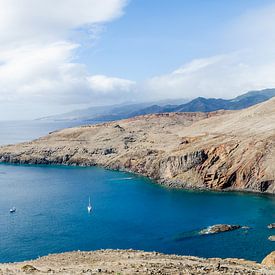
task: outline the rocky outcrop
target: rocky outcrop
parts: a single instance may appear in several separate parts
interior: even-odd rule
[[[275,223],[272,223],[267,226],[269,229],[275,229]]]
[[[232,231],[238,229],[242,228],[241,227],[240,225],[233,225],[223,224],[220,224],[216,225],[210,226],[200,231],[199,234],[203,235],[208,234],[214,234],[228,231]]]
[[[275,99],[266,102],[241,111],[230,112],[198,113],[171,113],[142,116],[110,123],[72,128],[51,133],[47,136],[33,141],[15,145],[0,147],[0,162],[31,164],[56,164],[90,166],[97,165],[112,169],[124,170],[140,174],[149,177],[166,186],[178,188],[190,188],[224,190],[238,190],[268,193],[275,193],[275,172],[274,168],[275,158]]]
[[[74,274],[161,274],[165,275],[170,274],[233,274],[274,274],[274,252],[268,256],[263,260],[263,264],[259,264],[254,262],[238,259],[221,259],[217,258],[209,259],[187,256],[166,255],[160,253],[129,250],[101,250],[92,252],[75,252],[59,254],[54,254],[32,261],[10,264],[0,264],[0,274],[7,274],[11,275],[18,274],[57,274],[61,275]]]
[[[268,239],[271,241],[275,241],[275,235],[271,235],[273,236],[269,236]]]
[[[275,268],[275,251],[272,252],[263,259],[262,263],[263,265]]]

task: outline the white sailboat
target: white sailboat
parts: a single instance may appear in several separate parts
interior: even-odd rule
[[[89,214],[92,210],[91,202],[90,201],[90,196],[89,199],[89,203],[87,207],[88,212]]]
[[[9,210],[11,214],[12,213],[15,213],[16,212],[16,208],[14,207],[13,207]]]

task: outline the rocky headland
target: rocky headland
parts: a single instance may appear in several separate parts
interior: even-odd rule
[[[188,256],[167,255],[159,253],[129,250],[101,250],[90,252],[74,252],[58,254],[54,254],[39,258],[36,260],[18,263],[8,264],[0,264],[0,274],[10,275],[17,274],[84,274],[159,274],[222,274],[274,274],[275,270],[275,252],[273,252],[266,257],[261,264],[255,262],[239,259],[228,259],[212,258],[208,259]]]
[[[33,164],[56,164],[90,166],[97,165],[112,169],[125,170],[146,176],[170,187],[224,190],[237,190],[270,193],[275,193],[275,98],[241,111],[221,111],[209,113],[168,113],[142,116],[114,122],[66,129],[52,133],[36,140],[15,145],[4,146],[0,148],[0,161],[8,163]]]

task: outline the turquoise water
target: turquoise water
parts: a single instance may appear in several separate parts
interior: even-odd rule
[[[33,258],[51,253],[75,250],[92,250],[104,248],[128,248],[207,257],[237,257],[260,261],[266,254],[275,249],[275,245],[266,239],[274,232],[266,227],[268,223],[275,222],[275,201],[274,197],[253,194],[198,192],[171,190],[161,187],[144,178],[125,173],[105,170],[100,168],[57,167],[45,166],[17,166],[0,164],[0,262],[19,261]],[[213,235],[197,235],[198,230],[217,223],[241,224],[252,227],[248,230],[240,230]],[[89,215],[86,209],[89,195],[95,211]],[[14,214],[10,214],[8,209],[15,205],[18,211]]]

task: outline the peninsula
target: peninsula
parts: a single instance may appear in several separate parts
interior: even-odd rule
[[[111,169],[124,170],[143,175],[169,187],[179,188],[252,191],[275,194],[275,98],[268,101],[240,111],[221,111],[206,113],[166,113],[140,116],[114,122],[71,128],[53,132],[46,136],[30,142],[0,147],[0,161],[7,163],[34,164],[47,164],[93,166],[97,165]]]

